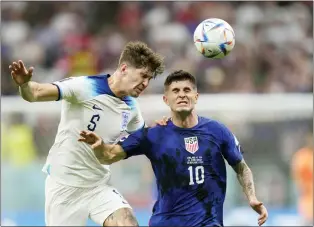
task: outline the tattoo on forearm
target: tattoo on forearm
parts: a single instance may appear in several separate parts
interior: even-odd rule
[[[243,159],[242,161],[235,166],[234,169],[237,174],[237,176],[238,180],[242,187],[244,192],[249,200],[251,199],[249,198],[255,197],[255,190],[253,178],[253,175],[250,169],[247,165]]]
[[[138,226],[138,223],[136,219],[133,215],[131,211],[127,208],[121,208],[110,215],[106,220],[104,224],[106,224],[103,226]]]
[[[126,209],[125,209],[123,213],[123,217],[122,219],[124,220],[124,224],[130,226],[138,226],[137,220],[135,218],[131,212]]]

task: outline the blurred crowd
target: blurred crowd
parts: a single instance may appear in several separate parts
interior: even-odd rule
[[[167,71],[153,82],[146,93],[161,93],[164,78],[168,72],[178,68],[187,70],[197,76],[199,91],[207,93],[230,92],[252,93],[287,92],[312,92],[313,83],[312,76],[312,70],[313,46],[312,41],[313,28],[312,16],[313,2],[267,2],[104,2],[3,2],[1,9],[2,23],[1,30],[2,70],[2,81],[1,85],[2,95],[17,95],[17,89],[11,80],[8,65],[14,60],[22,59],[28,66],[35,66],[35,72],[33,80],[41,82],[50,82],[72,76],[90,75],[101,73],[112,73],[117,65],[119,55],[125,43],[131,40],[141,40],[149,44],[152,48],[165,56]],[[209,60],[203,57],[196,51],[193,41],[193,31],[201,21],[211,17],[224,19],[234,28],[236,36],[236,43],[235,48],[229,56],[221,60]]]

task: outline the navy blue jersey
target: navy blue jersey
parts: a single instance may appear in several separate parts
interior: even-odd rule
[[[150,222],[150,226],[203,226],[207,225],[212,226],[223,226],[223,206],[226,190],[226,168],[224,158],[232,166],[237,164],[242,160],[242,156],[237,139],[234,136],[223,124],[213,120],[201,117],[198,117],[198,123],[195,127],[187,129],[177,127],[170,120],[166,126],[158,126],[149,129],[144,128],[131,135],[121,144],[128,157],[145,154],[151,162],[152,167],[155,174],[158,192],[157,200],[153,208],[153,212]]]

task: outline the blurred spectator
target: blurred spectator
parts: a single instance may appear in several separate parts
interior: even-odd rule
[[[293,178],[297,187],[298,191],[298,208],[299,212],[304,219],[306,225],[313,224],[313,178],[314,180],[313,173],[313,133],[309,133],[306,139],[307,145],[296,152],[293,157],[291,166]]]
[[[58,116],[53,117],[44,115],[39,115],[36,120],[34,127],[33,125],[33,130],[34,142],[35,142],[38,153],[37,154],[38,158],[45,161],[47,157],[49,151],[54,142],[55,134],[56,136],[58,125],[56,122],[60,121]]]
[[[19,167],[17,168],[26,166],[31,163],[37,158],[36,149],[33,137],[32,126],[28,125],[24,120],[24,115],[20,113],[15,113],[11,118],[12,122],[8,128],[4,125],[2,129],[2,137],[6,141],[3,145],[2,156],[3,154],[4,159],[14,166]]]
[[[117,63],[120,50],[127,41],[138,39],[146,42],[165,56],[168,71],[179,68],[193,72],[198,78],[201,92],[210,93],[228,92],[255,93],[313,92],[312,61],[313,56],[312,31],[312,2],[288,2],[284,4],[279,2],[236,2],[232,3],[224,2],[61,2],[3,2],[2,7],[2,76],[2,90],[4,95],[17,95],[17,89],[12,85],[7,67],[12,60],[23,59],[26,64],[35,66],[34,80],[41,82],[50,82],[70,76],[76,76],[110,72]],[[236,43],[235,48],[229,56],[221,60],[208,60],[196,52],[192,39],[194,30],[198,23],[209,17],[216,17],[224,19],[233,26],[236,36]],[[155,93],[162,93],[162,76],[160,80],[155,80],[154,87],[147,90],[144,94]]]

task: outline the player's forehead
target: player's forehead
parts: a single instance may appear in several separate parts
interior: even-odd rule
[[[177,81],[173,81],[169,86],[169,90],[180,89],[188,88],[193,89],[194,85],[193,84],[190,80],[175,80]]]
[[[144,76],[153,77],[153,73],[150,69],[146,67],[147,68],[138,68],[137,71],[141,76]]]

